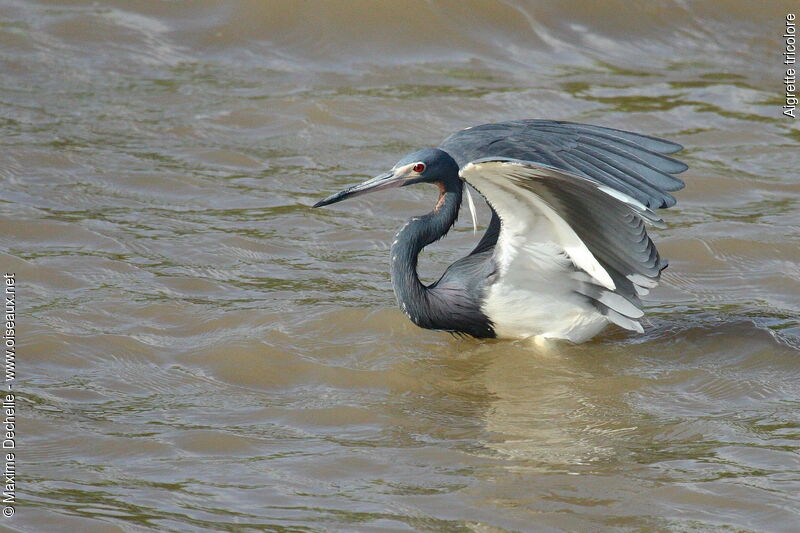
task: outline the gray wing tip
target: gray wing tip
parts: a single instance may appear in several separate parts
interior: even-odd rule
[[[669,174],[679,174],[688,170],[689,166],[685,162],[672,158],[668,158],[673,165],[674,163],[674,169],[670,169]],[[683,150],[684,147],[678,144],[679,148],[673,152],[667,152],[670,153],[675,153],[679,151]]]
[[[677,202],[676,198],[668,193],[664,193],[661,199],[661,205],[655,206],[658,208],[669,208],[674,206]]]
[[[678,143],[672,141],[668,141],[660,138],[652,137],[650,138],[656,139],[661,142],[665,144],[670,146],[659,153],[670,154],[679,152],[684,150],[684,146]]]

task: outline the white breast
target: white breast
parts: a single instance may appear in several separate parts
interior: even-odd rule
[[[530,243],[518,249],[504,269],[505,273],[487,289],[482,306],[482,311],[493,323],[497,337],[519,339],[530,337],[564,339],[574,342],[582,342],[594,336],[608,324],[608,320],[584,297],[574,291],[577,282],[570,277],[570,272],[575,269],[563,250],[553,243]],[[498,256],[508,257],[513,254],[498,251]],[[498,242],[498,247],[503,246],[503,242]]]

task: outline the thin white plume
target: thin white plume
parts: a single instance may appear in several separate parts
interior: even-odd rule
[[[468,203],[468,207],[471,215],[473,226],[473,234],[477,234],[477,225],[476,212],[473,200],[468,186],[465,187]]]

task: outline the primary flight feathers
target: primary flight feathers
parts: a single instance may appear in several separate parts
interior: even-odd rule
[[[521,120],[477,126],[456,132],[441,143],[440,148],[450,154],[460,167],[474,160],[489,157],[504,157],[538,163],[584,176],[631,196],[651,208],[669,207],[675,204],[675,198],[669,192],[684,188],[683,181],[671,175],[685,171],[688,167],[682,162],[665,155],[682,150],[681,145],[653,137],[599,126],[548,120]]]

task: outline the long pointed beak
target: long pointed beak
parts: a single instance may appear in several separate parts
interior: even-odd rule
[[[353,197],[375,191],[401,186],[406,182],[404,174],[398,175],[393,171],[389,171],[366,181],[329,196],[313,205],[314,208],[329,205]]]

